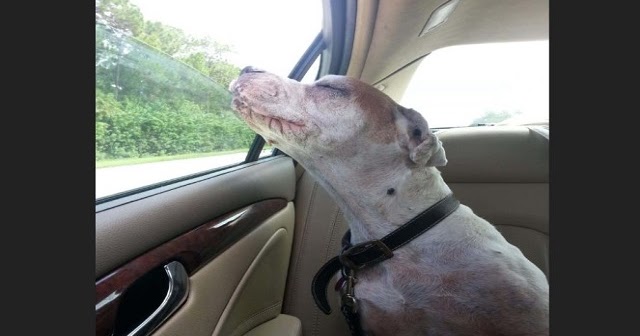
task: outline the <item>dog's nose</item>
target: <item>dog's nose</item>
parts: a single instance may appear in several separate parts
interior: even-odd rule
[[[246,66],[241,70],[240,75],[242,75],[248,73],[264,73],[265,71],[261,69],[250,66]]]

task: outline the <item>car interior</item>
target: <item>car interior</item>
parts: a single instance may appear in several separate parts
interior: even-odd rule
[[[253,335],[350,335],[349,328],[338,310],[327,316],[315,305],[311,291],[312,278],[324,263],[340,252],[340,239],[349,227],[336,202],[300,164],[276,148],[269,156],[258,156],[265,141],[257,136],[245,162],[120,196],[96,200],[96,335]],[[343,1],[323,0],[323,29],[292,71],[291,78],[300,79],[316,59],[320,59],[318,78],[329,73],[350,76],[375,86],[394,99],[399,100],[421,62],[436,50],[450,46],[496,42],[549,40],[549,2],[540,0],[482,1],[446,0],[349,0]],[[458,127],[434,130],[446,149],[448,165],[438,168],[458,199],[497,227],[507,240],[518,248],[549,277],[549,124],[534,124]],[[329,295],[331,307],[339,306],[338,295]]]

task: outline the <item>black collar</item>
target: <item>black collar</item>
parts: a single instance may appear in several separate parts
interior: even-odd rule
[[[326,288],[332,276],[342,268],[353,270],[359,270],[371,266],[389,258],[393,257],[393,251],[401,247],[433,227],[457,209],[460,203],[453,195],[449,195],[438,202],[411,220],[382,238],[378,240],[369,241],[351,246],[350,241],[350,230],[346,233],[343,239],[343,249],[340,255],[331,259],[321,267],[314,277],[312,284],[312,292],[316,305],[327,315],[331,313],[331,309],[327,300]]]

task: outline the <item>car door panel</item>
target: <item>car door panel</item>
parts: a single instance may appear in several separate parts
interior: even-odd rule
[[[189,276],[187,299],[156,332],[160,335],[187,334],[243,334],[254,327],[279,315],[281,309],[292,242],[294,219],[293,197],[295,188],[295,177],[292,160],[283,155],[205,175],[144,193],[121,198],[100,204],[96,208],[96,311],[97,335],[110,335],[121,332],[118,311],[124,311],[122,305],[135,305],[142,300],[126,300],[136,285],[172,261],[179,261]],[[163,292],[159,289],[155,296],[161,301]]]
[[[214,218],[260,200],[278,198],[289,200],[293,199],[295,188],[293,163],[290,158],[278,157],[201,177],[185,184],[178,184],[175,188],[149,196],[132,200],[122,199],[113,201],[117,205],[99,204],[96,216],[96,278],[100,278],[110,271],[148,250]]]
[[[205,266],[191,277],[192,295],[181,310],[159,329],[157,335],[241,335],[258,325],[280,315],[292,240],[293,220],[293,205],[289,204],[282,210]]]

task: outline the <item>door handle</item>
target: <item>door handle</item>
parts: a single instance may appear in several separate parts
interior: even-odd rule
[[[128,336],[146,336],[150,334],[156,329],[184,303],[188,297],[189,289],[189,280],[188,275],[183,265],[179,262],[173,261],[163,267],[169,279],[169,284],[167,293],[162,302],[145,320],[128,334]]]

